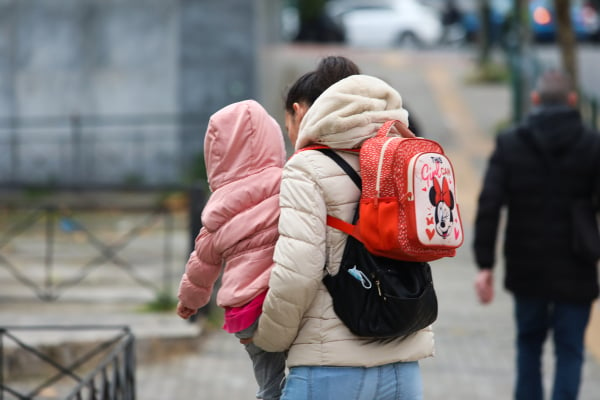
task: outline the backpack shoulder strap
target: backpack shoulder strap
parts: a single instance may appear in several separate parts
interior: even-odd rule
[[[314,148],[326,155],[339,165],[353,181],[359,189],[362,188],[362,180],[359,174],[352,168],[348,162],[343,159],[340,155],[330,148]]]
[[[315,150],[319,151],[330,158],[340,166],[353,181],[360,190],[362,187],[362,180],[360,176],[352,167],[352,166],[331,148],[323,145],[314,145],[298,150],[296,153],[307,150]],[[360,241],[360,238],[356,231],[356,225],[347,222],[338,218],[328,215],[326,221],[327,225],[343,232],[356,238]],[[358,206],[353,221],[356,224],[358,217]],[[350,151],[360,151],[357,149],[343,149]]]
[[[348,162],[343,159],[340,155],[330,148],[316,148],[316,149],[329,157],[341,167],[344,171],[353,181],[360,190],[362,187],[362,180],[359,174],[352,168]],[[328,215],[327,216],[327,225],[339,230],[349,235],[354,236],[358,239],[356,232],[356,226],[341,219]],[[358,207],[353,220],[355,224],[358,216]]]

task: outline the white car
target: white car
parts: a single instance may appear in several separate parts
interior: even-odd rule
[[[417,0],[361,1],[363,2],[338,0],[329,2],[328,7],[328,13],[345,29],[346,43],[351,46],[370,47],[387,47],[400,46],[423,47],[433,46],[439,42],[443,34],[443,29],[438,10]]]

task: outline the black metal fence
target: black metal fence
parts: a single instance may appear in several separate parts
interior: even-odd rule
[[[88,300],[98,291],[104,300],[120,289],[128,295],[148,299],[148,291],[158,299],[173,298],[171,290],[179,279],[200,225],[200,216],[205,200],[205,186],[196,171],[189,171],[191,157],[202,153],[203,119],[198,117],[167,116],[107,118],[76,117],[0,120],[0,171],[0,278],[2,282],[2,297],[10,299],[12,291],[21,298],[24,286],[45,302],[66,296],[65,291],[77,291]],[[0,400],[18,399],[34,400],[47,398],[121,400],[135,399],[135,363],[134,338],[128,327],[94,326],[42,326],[30,327],[0,326]],[[28,340],[30,335],[53,333],[57,335],[94,330],[107,332],[108,337],[94,345],[75,349],[70,340],[68,352],[61,347],[60,355],[42,346],[37,347]],[[140,295],[131,290],[131,282],[144,289]],[[182,201],[176,206],[170,201],[173,194]],[[27,380],[16,371],[27,370]],[[31,379],[37,377],[47,377],[34,384]],[[129,279],[119,287],[123,274]],[[28,359],[26,366],[18,365]]]
[[[48,301],[56,300],[66,290],[79,284],[93,272],[101,267],[112,267],[110,274],[113,278],[115,268],[140,286],[154,292],[156,296],[170,294],[175,274],[172,268],[177,255],[174,250],[175,217],[173,212],[164,207],[132,212],[99,209],[62,207],[58,203],[29,209],[16,209],[3,220],[4,229],[0,232],[0,269],[6,270],[12,278],[29,288],[38,298]],[[144,236],[145,243],[128,251],[134,241]],[[137,256],[142,250],[148,259],[142,260]],[[188,252],[185,247],[179,254],[179,260]],[[23,250],[10,250],[11,245]],[[115,225],[124,225],[117,231]],[[20,239],[24,245],[17,244]]]
[[[51,392],[51,398],[60,398],[66,400],[132,400],[136,399],[135,372],[135,339],[128,327],[112,326],[52,326],[20,327],[0,326],[0,400],[31,400],[48,398],[46,393]],[[87,331],[104,331],[108,337],[91,345],[71,357],[60,357],[50,354],[31,344],[23,337],[33,333],[47,333],[56,331],[67,331],[74,334]],[[54,372],[40,382],[30,379],[23,381],[10,374],[11,365],[20,362],[16,359],[28,357],[29,369],[39,369],[41,364]]]
[[[16,280],[29,288],[42,300],[56,300],[64,290],[78,284],[101,265],[109,264],[119,269],[140,285],[160,294],[169,293],[171,268],[176,257],[189,252],[200,226],[200,215],[204,202],[202,144],[207,118],[202,115],[154,115],[119,116],[74,116],[26,118],[0,118],[0,174],[0,273],[3,268]],[[154,241],[150,248],[163,250],[153,257],[162,261],[162,276],[148,276],[147,270],[140,274],[137,264],[126,255],[132,243],[159,223],[163,239]],[[141,205],[134,206],[140,217],[115,236],[102,236],[94,225],[81,218],[82,213],[101,213],[112,210],[125,215],[133,197],[141,200]],[[38,253],[30,256],[29,264],[40,266],[45,270],[41,279],[34,280],[9,250],[24,232],[34,229],[43,233],[43,239],[36,248]],[[176,193],[188,199],[186,248],[176,251],[173,244],[174,212],[158,199],[169,193]],[[78,270],[72,269],[61,282],[56,279],[57,255],[69,253],[84,246],[93,248],[86,260],[80,260]],[[71,199],[76,198],[75,204],[65,204],[65,195]],[[5,192],[21,193],[12,199]],[[76,233],[78,242],[62,243],[74,238]],[[130,214],[122,219],[132,220]],[[35,198],[32,202],[27,196]]]

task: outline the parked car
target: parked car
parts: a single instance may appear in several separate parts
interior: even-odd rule
[[[534,41],[547,41],[555,39],[557,27],[555,14],[552,0],[530,0],[528,5],[530,28]],[[600,39],[600,21],[597,8],[588,0],[570,0],[570,10],[574,32],[579,40],[595,40]],[[490,0],[490,16],[492,40],[499,40],[505,31],[512,12],[512,0]],[[474,39],[478,35],[480,27],[480,12],[476,6],[463,11],[463,25],[468,38]]]
[[[600,22],[597,9],[590,3],[584,0],[571,0],[571,7],[570,11],[573,28],[577,38],[583,40],[597,39],[600,31]],[[534,38],[539,41],[554,40],[556,35],[556,19],[552,1],[548,0],[531,0],[529,4],[529,9],[531,16],[531,27]]]
[[[423,3],[419,0],[353,1],[334,0],[327,3],[328,14],[344,29],[347,44],[353,46],[372,47],[414,46],[423,47],[430,46],[438,43],[443,33],[443,29],[438,11],[434,8]]]
[[[490,12],[489,16],[490,20],[490,32],[492,41],[499,41],[504,31],[506,23],[512,9],[512,0],[489,0]],[[481,17],[478,2],[471,2],[468,6],[463,9],[462,22],[467,39],[471,41],[475,40],[479,34],[481,27]]]
[[[312,42],[318,42],[323,43],[332,42],[337,43],[344,42],[344,33],[343,28],[336,23],[326,11],[314,21],[301,21],[297,7],[292,5],[285,5],[281,11],[281,34],[283,39],[287,41]]]

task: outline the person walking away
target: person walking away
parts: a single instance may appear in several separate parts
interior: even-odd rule
[[[257,325],[257,321],[267,291],[270,272],[273,266],[273,251],[278,236],[279,200],[279,188],[286,155],[282,132],[277,122],[255,100],[245,100],[225,107],[211,116],[204,140],[204,154],[209,185],[212,193],[202,212],[202,227],[195,241],[195,247],[189,258],[179,285],[177,314],[185,320],[209,302],[216,281],[223,268],[222,283],[217,295],[217,305],[224,308],[224,329],[239,338],[251,337]],[[266,352],[251,342],[244,345],[253,363],[254,373],[259,387],[256,397],[262,399],[279,399],[285,374],[285,352]]]
[[[551,331],[555,350],[555,372],[551,399],[556,400],[577,399],[584,361],[584,335],[593,302],[599,294],[597,267],[600,248],[597,221],[600,192],[600,134],[584,125],[576,107],[577,99],[568,76],[559,71],[548,71],[541,76],[532,95],[533,109],[524,121],[499,135],[489,161],[478,203],[475,225],[474,252],[479,271],[474,285],[481,303],[488,304],[493,300],[495,253],[501,210],[507,210],[503,249],[505,264],[504,286],[513,295],[516,324],[516,382],[513,397],[518,400],[542,400],[543,392],[541,358],[545,339]],[[586,250],[579,247],[584,229],[585,240],[596,238]]]
[[[433,355],[434,345],[432,328],[428,327],[405,338],[379,340],[353,335],[334,312],[331,297],[322,281],[326,273],[337,274],[347,235],[326,225],[326,216],[330,215],[348,221],[352,220],[361,191],[336,163],[320,152],[307,150],[296,153],[284,166],[280,198],[281,213],[279,226],[280,234],[274,256],[275,262],[258,327],[252,340],[267,351],[289,351],[287,362],[289,370],[282,396],[282,400],[311,399],[379,400],[398,399],[422,399],[422,383],[418,361]],[[381,80],[371,76],[353,75],[333,84],[315,100],[302,119],[294,142],[296,151],[316,143],[338,149],[359,148],[366,139],[373,137],[384,122],[393,119],[408,124],[408,114],[402,106],[402,99],[398,92]],[[357,170],[359,165],[358,153],[339,151],[340,155]]]
[[[456,0],[446,0],[442,11],[441,18],[443,29],[443,33],[441,41],[442,44],[447,44],[458,43],[464,41],[466,33],[462,24],[462,13],[457,4],[456,5]]]

